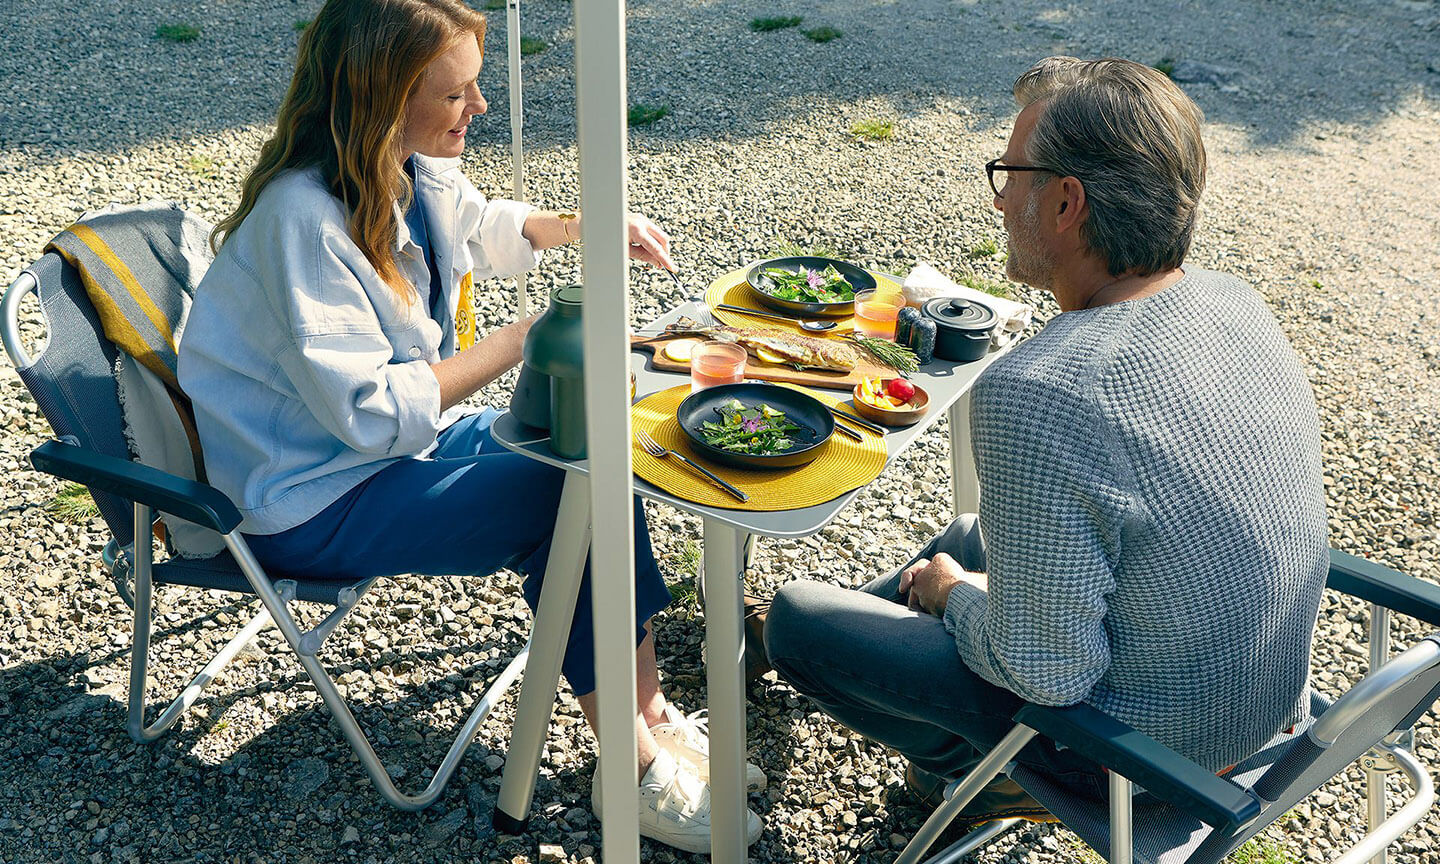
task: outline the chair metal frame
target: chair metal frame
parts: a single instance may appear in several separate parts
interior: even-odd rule
[[[102,555],[123,601],[132,608],[134,620],[126,730],[137,743],[155,742],[174,726],[231,661],[268,626],[274,624],[295,654],[382,798],[400,810],[417,811],[430,806],[443,792],[486,717],[524,671],[525,675],[500,796],[509,814],[496,811],[495,821],[517,833],[524,829],[554,702],[541,697],[555,692],[589,543],[556,544],[548,561],[539,607],[527,643],[495,678],[472,709],[426,786],[416,794],[401,793],[317,653],[377,580],[333,585],[332,611],[312,628],[302,631],[292,611],[296,603],[315,599],[314,582],[302,601],[302,584],[292,579],[271,581],[237,529],[242,518],[229,500],[213,487],[83,447],[73,435],[44,442],[32,452],[31,462],[39,470],[133,502],[133,537],[145,540],[121,548],[113,538]],[[155,578],[152,527],[157,509],[217,530],[252,592],[260,601],[260,608],[147,726],[145,719]],[[48,343],[33,359],[25,349],[18,325],[21,301],[41,287],[28,268],[11,285],[0,302],[0,339],[17,370],[30,368],[49,348]],[[556,523],[586,518],[584,485],[566,482]]]
[[[1238,832],[1277,820],[1279,812],[1262,817],[1270,802],[1206,770],[1092,707],[1083,705],[1060,708],[1026,705],[1016,715],[1016,724],[968,775],[948,785],[946,799],[925,822],[898,857],[895,864],[917,864],[953,819],[989,782],[1015,768],[1014,758],[1032,738],[1041,733],[1066,746],[1104,750],[1115,742],[1100,740],[1118,729],[1148,749],[1146,757],[1160,756],[1160,763],[1143,766],[1161,775],[1147,774],[1145,789],[1217,828],[1227,824]],[[1304,735],[1322,751],[1399,688],[1440,664],[1440,643],[1428,638],[1390,659],[1390,613],[1393,608],[1431,624],[1440,624],[1440,588],[1346,553],[1332,550],[1329,587],[1370,602],[1369,630],[1370,672],[1314,721]],[[1437,797],[1429,769],[1413,755],[1414,723],[1424,710],[1411,717],[1411,726],[1391,732],[1358,759],[1366,773],[1367,833],[1333,864],[1385,864],[1389,845],[1428,815]],[[1132,864],[1132,781],[1111,763],[1103,762],[1109,769],[1110,864]],[[1010,819],[986,823],[927,860],[924,864],[953,864],[1025,821]],[[1411,798],[1394,813],[1387,816],[1386,774],[1401,771],[1412,789]],[[1125,763],[1127,754],[1116,753],[1117,761]]]

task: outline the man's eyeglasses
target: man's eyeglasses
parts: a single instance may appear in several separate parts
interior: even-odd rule
[[[1059,173],[1052,169],[1038,166],[1014,165],[1002,164],[1001,159],[997,158],[986,163],[985,168],[988,179],[996,198],[1003,198],[1002,190],[1008,181],[1008,176],[1003,178],[1001,183],[997,185],[996,178],[996,172],[1038,172]]]

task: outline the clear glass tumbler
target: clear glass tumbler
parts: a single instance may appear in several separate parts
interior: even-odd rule
[[[896,320],[899,310],[905,306],[904,295],[897,292],[876,289],[863,291],[856,294],[854,300],[854,328],[861,335],[892,340],[895,338]]]
[[[736,343],[723,341],[706,341],[695,347],[692,352],[690,361],[692,393],[714,386],[743,381],[747,356],[746,350]]]

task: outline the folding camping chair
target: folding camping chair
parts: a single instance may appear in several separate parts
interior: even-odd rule
[[[1087,704],[1060,708],[1026,705],[1015,716],[1016,725],[968,776],[949,785],[946,799],[897,858],[897,864],[915,864],[965,805],[992,779],[1004,772],[1111,864],[1216,864],[1358,759],[1367,771],[1368,834],[1337,859],[1336,864],[1384,863],[1386,847],[1427,815],[1436,797],[1429,771],[1413,754],[1413,726],[1440,697],[1440,633],[1433,634],[1388,660],[1390,610],[1399,611],[1432,625],[1440,625],[1440,588],[1354,556],[1332,550],[1328,587],[1371,603],[1370,673],[1332,704],[1313,696],[1308,719],[1220,777]],[[1037,733],[1094,760],[1109,771],[1109,804],[1079,798],[1011,760]],[[1020,822],[1007,820],[983,825],[926,863],[949,864],[992,841]],[[1411,799],[1386,819],[1385,775],[1398,769],[1414,790]]]
[[[589,541],[551,553],[538,613],[527,644],[489,686],[461,727],[426,787],[414,796],[400,792],[316,654],[376,580],[353,583],[317,578],[270,580],[236,529],[242,518],[228,498],[212,487],[130,461],[113,372],[117,349],[105,338],[97,315],[73,267],[51,251],[19,276],[0,303],[0,337],[22,380],[59,437],[34,449],[31,462],[39,470],[87,486],[112,534],[103,557],[123,599],[135,611],[127,727],[136,742],[154,741],[172,727],[239,651],[273,620],[297,657],[383,798],[401,810],[420,810],[435,802],[447,784],[486,716],[522,672],[526,674],[500,798],[507,812],[521,818],[501,820],[513,828],[524,825],[553,704],[544,698],[554,693]],[[145,722],[146,676],[151,628],[152,584],[178,585],[258,596],[262,608],[148,726]],[[156,509],[194,522],[223,534],[226,550],[214,558],[153,560],[152,525]],[[35,292],[50,336],[39,356],[28,355],[18,327],[21,301]],[[316,627],[301,631],[291,610],[296,602],[320,603],[334,608]],[[589,511],[567,485],[559,517]]]

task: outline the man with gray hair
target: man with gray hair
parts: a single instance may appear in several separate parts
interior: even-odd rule
[[[1258,293],[1233,277],[1185,265],[1207,169],[1199,109],[1172,81],[1153,69],[1124,60],[1051,57],[1022,74],[1013,91],[1021,107],[1005,154],[985,166],[1009,237],[1009,276],[1054,294],[1061,311],[1043,331],[995,362],[976,382],[971,407],[972,444],[981,487],[979,514],[961,516],[905,567],[854,592],[815,582],[789,582],[774,597],[765,630],[768,657],[780,674],[842,723],[901,752],[911,761],[906,781],[924,797],[966,771],[1007,732],[1022,700],[1051,705],[1090,703],[1215,772],[1223,772],[1306,714],[1310,642],[1329,565],[1318,415],[1302,365]],[[1038,738],[1018,759],[1089,796],[1105,795],[1101,767]],[[961,814],[970,823],[1007,816],[1045,817],[1045,812],[1002,776]]]

